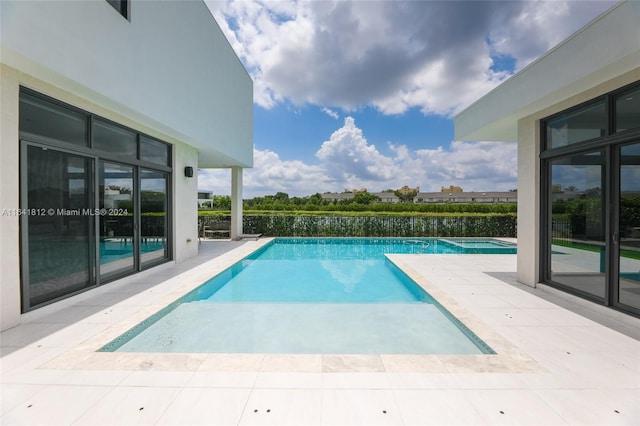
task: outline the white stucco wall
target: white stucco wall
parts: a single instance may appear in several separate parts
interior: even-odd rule
[[[197,177],[198,152],[193,148],[183,144],[175,144],[174,149],[173,198],[173,211],[172,226],[174,230],[174,258],[178,263],[198,254],[198,250]],[[194,176],[190,178],[185,176],[184,168],[188,166],[194,167]]]
[[[539,127],[539,120],[532,117],[528,117],[518,122],[518,177],[517,181],[518,193],[517,240],[518,244],[517,251],[517,277],[518,281],[533,287],[539,282],[540,224],[540,165],[539,156],[540,150]]]
[[[252,112],[253,108],[252,81],[235,54],[203,1],[131,1],[130,21],[123,18],[105,1],[18,1],[2,0],[0,4],[0,41],[2,62],[111,110],[119,111],[136,122],[158,130],[199,150],[199,167],[251,167],[253,162]]]

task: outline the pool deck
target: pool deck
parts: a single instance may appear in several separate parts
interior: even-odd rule
[[[141,424],[324,425],[364,424],[417,425],[427,424],[640,425],[640,320],[542,286],[532,289],[515,281],[516,255],[388,255],[391,259],[496,351],[497,355],[387,355],[169,354],[97,353],[97,349],[202,282],[267,242],[268,238],[255,241],[202,241],[199,256],[180,264],[167,264],[24,315],[23,324],[0,334],[0,424],[57,425]]]

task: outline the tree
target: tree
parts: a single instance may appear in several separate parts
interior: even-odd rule
[[[404,189],[402,190],[398,190],[394,191],[394,193],[401,201],[402,202],[413,202],[414,197],[418,194],[418,190],[416,189],[406,190],[408,189]]]
[[[377,202],[378,198],[374,195],[367,192],[359,192],[355,194],[354,193],[353,201],[354,203],[359,204],[367,204],[365,205],[371,204],[375,202]]]

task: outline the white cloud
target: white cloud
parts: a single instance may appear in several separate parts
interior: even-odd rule
[[[376,182],[388,180],[393,177],[393,160],[380,154],[374,145],[369,145],[362,132],[355,124],[355,120],[351,117],[347,117],[343,127],[335,131],[327,142],[326,140],[317,152],[316,157],[320,159],[327,174],[336,182],[345,182],[353,180],[363,180]]]
[[[390,188],[399,188],[405,185],[420,186],[422,191],[439,191],[441,186],[457,185],[468,191],[510,190],[516,188],[516,176],[517,152],[515,143],[475,142],[453,142],[446,148],[411,150],[405,145],[388,144],[392,155],[386,157],[375,146],[368,143],[362,131],[351,117],[347,117],[343,126],[335,131],[319,148],[316,155],[320,162],[314,166],[300,161],[284,161],[275,152],[254,149],[254,168],[244,170],[243,186],[246,198],[284,192],[292,196],[307,196],[319,192],[334,191],[339,192],[346,188],[367,188],[371,193]],[[220,194],[230,194],[230,179],[228,171],[203,170],[199,175],[199,187]]]
[[[459,1],[455,2],[439,1],[284,1],[245,0],[241,1],[208,1],[215,17],[254,79],[254,97],[256,104],[268,109],[285,100],[297,104],[333,105],[348,111],[368,104],[387,114],[400,114],[415,106],[425,113],[449,115],[458,111],[503,81],[509,74],[492,72],[492,54],[515,57],[518,69],[527,64],[612,5],[615,1]]]
[[[331,117],[335,119],[337,119],[339,118],[339,114],[337,112],[326,107],[322,107],[321,110],[326,114]]]
[[[283,103],[296,105],[315,104],[326,114],[338,120],[337,108],[346,112],[370,106],[387,115],[400,114],[417,107],[424,115],[433,114],[450,117],[509,77],[511,71],[495,71],[493,58],[500,56],[514,59],[516,69],[521,69],[612,5],[616,0],[589,1],[296,1],[243,0],[239,1],[206,1],[220,25],[254,80],[254,103],[267,109]],[[509,190],[516,186],[516,145],[511,143],[456,142],[433,149],[413,150],[390,141],[386,154],[368,141],[352,119],[347,117],[344,125],[333,133],[316,151],[317,164],[282,160],[274,151],[255,149],[254,154],[255,168],[245,170],[244,185],[246,197],[284,192],[294,195],[309,195],[319,192],[365,187],[371,191],[419,185],[423,191],[439,190],[441,185],[458,185],[467,190]],[[229,172],[201,172],[201,188],[229,193]]]

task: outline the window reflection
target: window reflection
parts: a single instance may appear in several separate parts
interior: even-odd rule
[[[605,175],[604,153],[599,151],[584,155],[582,154],[551,161],[551,176],[552,182],[550,195],[552,237],[551,242],[551,264],[550,279],[557,283],[570,287],[582,292],[601,298],[605,297],[605,262],[606,258],[604,233],[605,219],[603,208],[603,179]]]
[[[547,141],[549,148],[555,148],[601,137],[606,135],[607,123],[606,107],[604,101],[600,101],[595,103],[571,112],[566,113],[548,120],[546,124],[547,137]]]
[[[91,206],[91,160],[53,150],[30,146],[27,150],[27,207],[38,214],[28,215],[27,228],[29,295],[28,306],[32,307],[53,299],[70,294],[94,284],[92,264],[91,260],[93,255],[91,232],[93,228],[93,217],[86,212]]]
[[[135,133],[127,129],[104,122],[95,119],[92,127],[93,135],[93,148],[105,152],[133,159],[137,158],[137,137]]]
[[[133,167],[119,164],[101,161],[99,168],[99,206],[101,210],[100,219],[100,269],[101,277],[107,277],[134,269],[134,180]]]
[[[166,173],[151,170],[141,169],[141,180],[140,198],[141,206],[141,262],[143,265],[161,259],[168,258],[167,237],[167,185],[168,181]]]
[[[620,227],[619,232],[620,236],[619,259],[619,302],[636,308],[640,310],[640,144],[636,144],[621,147],[620,194]]]
[[[635,129],[640,127],[640,88],[636,88],[635,90],[624,93],[616,97],[615,102],[615,114],[616,132],[619,132],[627,130]]]

